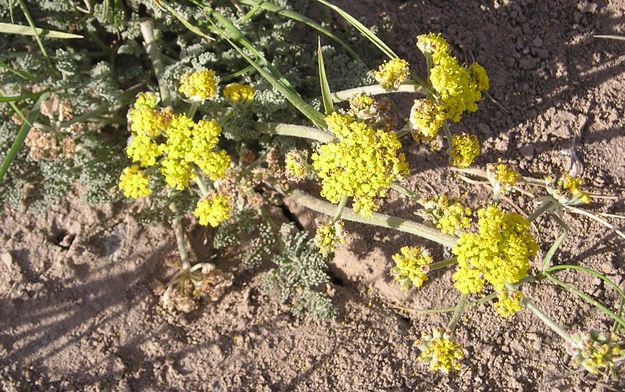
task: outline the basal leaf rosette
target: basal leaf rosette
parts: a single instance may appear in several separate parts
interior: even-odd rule
[[[508,288],[527,276],[531,259],[537,254],[538,246],[530,230],[530,224],[527,219],[513,212],[505,212],[497,206],[493,205],[478,210],[478,233],[465,232],[460,234],[458,242],[452,251],[457,257],[458,266],[453,276],[455,287],[463,294],[479,294],[490,285],[499,295],[500,301],[497,309],[500,314],[507,316],[513,311],[519,310],[514,304],[520,301],[521,297],[517,294],[507,292]]]
[[[379,199],[385,196],[393,181],[398,180],[409,173],[404,154],[398,152],[402,145],[395,133],[375,129],[362,122],[357,120],[350,116],[339,114],[335,112],[326,118],[330,130],[339,140],[322,145],[312,156],[312,167],[321,180],[322,187],[321,195],[331,202],[337,204],[344,198],[352,196],[354,210],[364,216],[369,216],[379,208]]]

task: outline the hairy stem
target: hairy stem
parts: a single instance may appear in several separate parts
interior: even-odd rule
[[[576,343],[572,336],[563,329],[553,320],[543,312],[539,309],[526,298],[523,298],[522,302],[526,308],[533,312],[539,319],[555,332],[568,342],[575,345]]]
[[[460,299],[454,311],[454,313],[448,325],[447,330],[453,335],[458,322],[462,314],[466,307],[468,299],[468,295],[463,294]]]
[[[427,90],[421,86],[414,84],[404,84],[394,91],[390,91],[383,89],[380,85],[376,84],[377,85],[372,85],[348,89],[332,93],[332,102],[337,103],[347,101],[351,97],[359,93],[364,93],[370,95],[377,95],[397,93],[413,93],[425,95],[427,94]]]
[[[322,143],[327,143],[332,141],[336,138],[328,133],[317,128],[313,127],[291,124],[260,123],[257,123],[256,128],[258,131],[269,134],[285,136],[290,136],[314,140],[318,141]]]
[[[182,270],[186,271],[190,270],[191,266],[189,259],[188,253],[185,244],[185,236],[184,231],[183,216],[177,216],[174,221],[176,241],[180,256],[182,265]]]
[[[454,247],[458,239],[423,224],[401,218],[378,213],[374,213],[369,217],[365,217],[356,213],[351,208],[345,208],[341,217],[345,220],[377,226],[396,230],[408,233],[433,241],[446,247]],[[290,198],[299,204],[312,210],[329,216],[333,216],[335,212],[336,206],[330,203],[319,199],[300,190],[296,190],[291,193]]]
[[[140,28],[145,44],[146,50],[153,66],[156,77],[158,81],[161,98],[165,106],[171,106],[171,97],[170,92],[166,85],[165,81],[163,80],[164,66],[159,48],[156,41],[154,31],[154,26],[152,20],[148,19],[140,22]]]
[[[457,261],[455,257],[449,259],[438,262],[432,263],[429,267],[429,271],[433,271],[445,268],[446,267],[453,265],[457,263]]]
[[[337,207],[336,211],[333,218],[333,222],[335,222],[339,220],[340,219],[345,208],[348,200],[348,197],[344,197],[340,202]]]
[[[553,200],[549,199],[542,202],[542,203],[537,210],[536,210],[526,219],[530,222],[534,221],[536,219],[541,215],[550,211],[554,208],[555,208],[557,204],[553,202]]]

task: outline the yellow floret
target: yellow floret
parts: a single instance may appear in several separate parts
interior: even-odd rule
[[[192,168],[188,163],[174,158],[166,157],[161,160],[161,166],[160,173],[164,176],[166,184],[170,187],[180,191],[184,190],[189,187],[189,183],[191,179],[195,178]]]
[[[123,191],[124,196],[136,199],[140,197],[145,197],[151,194],[151,191],[149,187],[149,178],[141,172],[139,166],[134,165],[126,168],[121,173],[119,184],[119,189]]]
[[[413,135],[416,141],[420,140],[429,141],[433,139],[437,136],[440,129],[443,125],[445,121],[445,107],[429,99],[416,99],[412,108],[410,116],[410,123],[414,131]]]
[[[149,136],[142,134],[131,136],[126,150],[127,156],[135,162],[140,164],[143,167],[148,167],[156,165],[157,160],[162,154],[161,149],[157,143],[152,140]]]
[[[424,218],[432,221],[440,231],[446,234],[455,235],[471,226],[471,218],[473,211],[469,208],[464,206],[460,203],[449,199],[444,195],[419,201],[424,207],[420,213]]]
[[[231,83],[226,86],[223,92],[225,99],[231,103],[236,103],[249,102],[253,100],[255,91],[251,86],[237,83]]]
[[[589,195],[581,189],[584,183],[583,179],[579,177],[574,177],[567,173],[566,173],[556,180],[550,177],[546,177],[547,190],[556,200],[563,204],[568,205],[586,204],[590,203],[591,199]]]
[[[169,112],[165,111],[159,111],[146,106],[136,106],[136,105],[128,111],[128,120],[130,127],[130,131],[135,135],[143,135],[154,138],[160,135],[165,128],[169,125],[170,117]]]
[[[462,233],[456,245],[451,251],[457,256],[458,267],[453,276],[456,288],[464,294],[478,293],[486,282],[490,283],[498,292],[503,292],[507,284],[514,284],[526,276],[530,265],[530,260],[537,254],[538,246],[531,233],[529,221],[521,216],[512,212],[506,213],[494,205],[478,210],[478,233]]]
[[[200,224],[204,226],[209,226],[216,227],[225,220],[231,218],[231,208],[232,210],[231,200],[229,196],[223,194],[219,194],[212,197],[203,199],[198,202],[195,211],[194,209],[194,214],[198,219]]]
[[[194,162],[204,174],[208,176],[212,181],[216,181],[225,177],[226,173],[230,166],[231,162],[230,156],[223,150],[218,150],[220,151],[209,152],[195,161]]]
[[[475,112],[478,108],[476,103],[481,99],[481,94],[471,76],[468,70],[459,64],[456,58],[450,56],[441,58],[439,62],[431,69],[430,78],[433,87],[439,95],[439,99],[445,107],[446,115],[446,119],[451,119],[455,122],[460,121],[463,112],[467,111],[471,112]]]
[[[511,293],[505,291],[498,294],[498,301],[493,303],[493,307],[498,314],[505,318],[509,318],[513,316],[522,309],[521,301],[524,297],[522,292],[518,291]]]
[[[344,229],[344,224],[342,220],[339,220],[334,222],[324,223],[317,221],[317,225],[318,225],[314,239],[314,243],[317,247],[322,255],[326,256],[335,251],[337,247],[346,243],[346,233]]]
[[[309,171],[309,166],[307,162],[306,156],[304,152],[297,150],[291,150],[286,154],[285,161],[285,173],[288,179],[296,182],[304,179],[308,175]]]
[[[448,57],[450,50],[449,45],[439,32],[439,34],[429,33],[430,34],[419,35],[417,38],[417,48],[425,55],[429,55],[432,59],[435,64],[439,62],[441,58]]]
[[[429,364],[430,370],[435,371],[440,370],[447,373],[453,370],[460,370],[459,360],[463,358],[462,347],[452,339],[450,335],[435,330],[432,336],[424,336],[419,343],[419,347],[421,350],[421,354],[418,358],[419,361]]]
[[[482,92],[489,90],[489,80],[486,69],[478,63],[472,63],[469,68],[469,70],[478,90]]]
[[[362,122],[357,121],[347,116],[333,114],[326,119],[330,129],[341,140],[322,145],[312,156],[312,167],[321,179],[322,186],[321,195],[331,202],[337,204],[345,197],[354,197],[354,209],[361,214],[367,216],[377,209],[377,199],[385,196],[393,181],[401,178],[408,173],[408,169],[404,154],[397,151],[402,147],[395,132],[377,131]]]
[[[382,64],[374,74],[376,79],[381,86],[386,90],[392,91],[396,90],[405,82],[409,75],[409,63],[405,60],[397,58],[394,58]]]
[[[417,288],[422,286],[424,282],[428,280],[429,267],[432,262],[432,258],[427,250],[417,247],[409,247],[405,246],[400,249],[400,253],[396,253],[392,257],[395,263],[395,267],[390,271],[396,281],[400,282],[402,289],[407,289],[413,286]]]
[[[476,135],[463,134],[461,135],[452,136],[451,145],[451,164],[458,167],[463,168],[468,167],[480,153],[480,146]]]
[[[184,74],[181,79],[179,91],[189,99],[193,101],[199,102],[214,98],[216,96],[217,88],[216,72],[212,70],[200,70],[189,74]]]
[[[512,190],[518,181],[522,176],[507,165],[502,163],[496,165],[492,164],[487,165],[487,176],[493,188],[495,195],[504,194]]]
[[[588,333],[578,333],[572,336],[576,343],[572,351],[576,364],[583,367],[592,374],[598,374],[601,372],[608,374],[614,367],[617,361],[625,356],[625,346],[622,340],[618,338],[616,334],[608,334],[593,330]]]
[[[138,94],[133,107],[145,107],[150,109],[154,109],[158,103],[159,99],[155,93],[151,92],[145,92]]]

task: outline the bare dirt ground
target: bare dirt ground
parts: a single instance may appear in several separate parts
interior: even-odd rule
[[[392,254],[405,244],[432,245],[394,232],[349,224],[351,244],[338,251],[330,267],[335,278],[328,288],[338,309],[337,320],[317,324],[294,318],[287,308],[260,293],[261,275],[237,273],[234,283],[216,303],[206,303],[188,316],[174,317],[162,311],[152,290],[156,281],[165,277],[164,261],[176,250],[172,231],[164,226],[141,227],[119,207],[87,208],[72,201],[37,217],[4,210],[0,232],[0,391],[87,391],[412,391],[577,391],[624,390],[624,381],[607,382],[572,368],[562,340],[525,310],[509,321],[499,318],[488,304],[476,307],[465,314],[457,335],[465,347],[464,370],[448,375],[433,373],[416,361],[419,351],[414,345],[421,332],[446,324],[450,315],[403,314],[396,307],[415,308],[453,306],[458,296],[451,283],[451,272],[437,274],[421,290],[402,291],[389,275]],[[591,210],[623,214],[625,190],[625,42],[596,39],[595,34],[625,34],[625,0],[589,2],[573,0],[427,1],[335,0],[338,5],[373,24],[386,14],[394,22],[395,40],[388,43],[414,64],[420,60],[414,44],[416,34],[441,31],[461,58],[480,61],[491,75],[490,98],[484,99],[477,113],[465,116],[460,126],[476,132],[484,147],[478,166],[501,158],[517,166],[524,174],[535,176],[574,168],[594,187],[619,198],[590,204]],[[567,216],[572,231],[555,262],[587,265],[607,275],[622,287],[624,271],[623,240],[600,225],[580,216]],[[488,197],[484,190],[466,184],[447,171],[445,152],[428,152],[411,141],[405,146],[414,174],[405,184],[428,195],[435,191],[464,197],[472,205]],[[568,329],[607,329],[610,325],[597,310],[547,283],[528,289],[525,294]],[[611,306],[617,302],[614,292],[597,279],[573,274],[562,277]],[[413,207],[393,194],[381,211],[413,219]],[[542,250],[558,235],[553,221],[539,220]],[[300,222],[309,229],[314,215],[289,202]],[[527,213],[535,206],[520,197],[514,201]],[[208,234],[196,228],[195,239]],[[234,272],[236,265],[219,265]]]

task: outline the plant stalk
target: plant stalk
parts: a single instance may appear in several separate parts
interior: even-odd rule
[[[563,329],[553,320],[543,312],[539,309],[526,298],[523,298],[522,302],[526,308],[533,312],[540,320],[569,343],[576,346],[576,343],[572,336]]]
[[[552,210],[556,205],[553,200],[549,199],[542,203],[540,207],[529,216],[528,215],[527,221],[531,222],[538,218],[539,216]]]
[[[338,103],[346,101],[351,97],[362,92],[369,95],[377,95],[399,93],[413,93],[427,95],[427,90],[421,86],[414,84],[404,84],[394,91],[390,91],[383,89],[380,85],[376,84],[377,85],[372,85],[348,89],[332,93],[332,100],[334,103]]]
[[[336,139],[334,136],[317,128],[313,127],[291,124],[260,123],[257,123],[256,128],[258,131],[269,134],[285,136],[290,136],[314,140],[318,141],[321,143],[328,143]]]
[[[370,217],[365,217],[356,213],[351,209],[346,207],[343,212],[342,219],[355,222],[397,230],[411,234],[433,241],[446,247],[453,248],[457,242],[457,238],[450,236],[423,224],[401,218],[378,213],[373,213]],[[312,210],[329,216],[333,216],[335,212],[336,206],[330,203],[319,199],[300,190],[295,190],[291,193],[290,198],[297,203]]]
[[[144,40],[147,53],[152,63],[159,86],[159,90],[164,106],[171,106],[171,94],[163,78],[164,70],[164,64],[162,60],[161,54],[156,41],[154,31],[154,26],[152,20],[148,19],[140,22],[140,29]]]
[[[176,241],[180,256],[182,265],[182,271],[188,271],[191,269],[191,265],[188,254],[185,244],[185,236],[184,231],[183,216],[177,216],[174,221]]]
[[[453,335],[458,322],[459,321],[464,310],[467,304],[468,299],[468,295],[463,294],[460,299],[454,311],[454,313],[448,325],[447,330]]]

